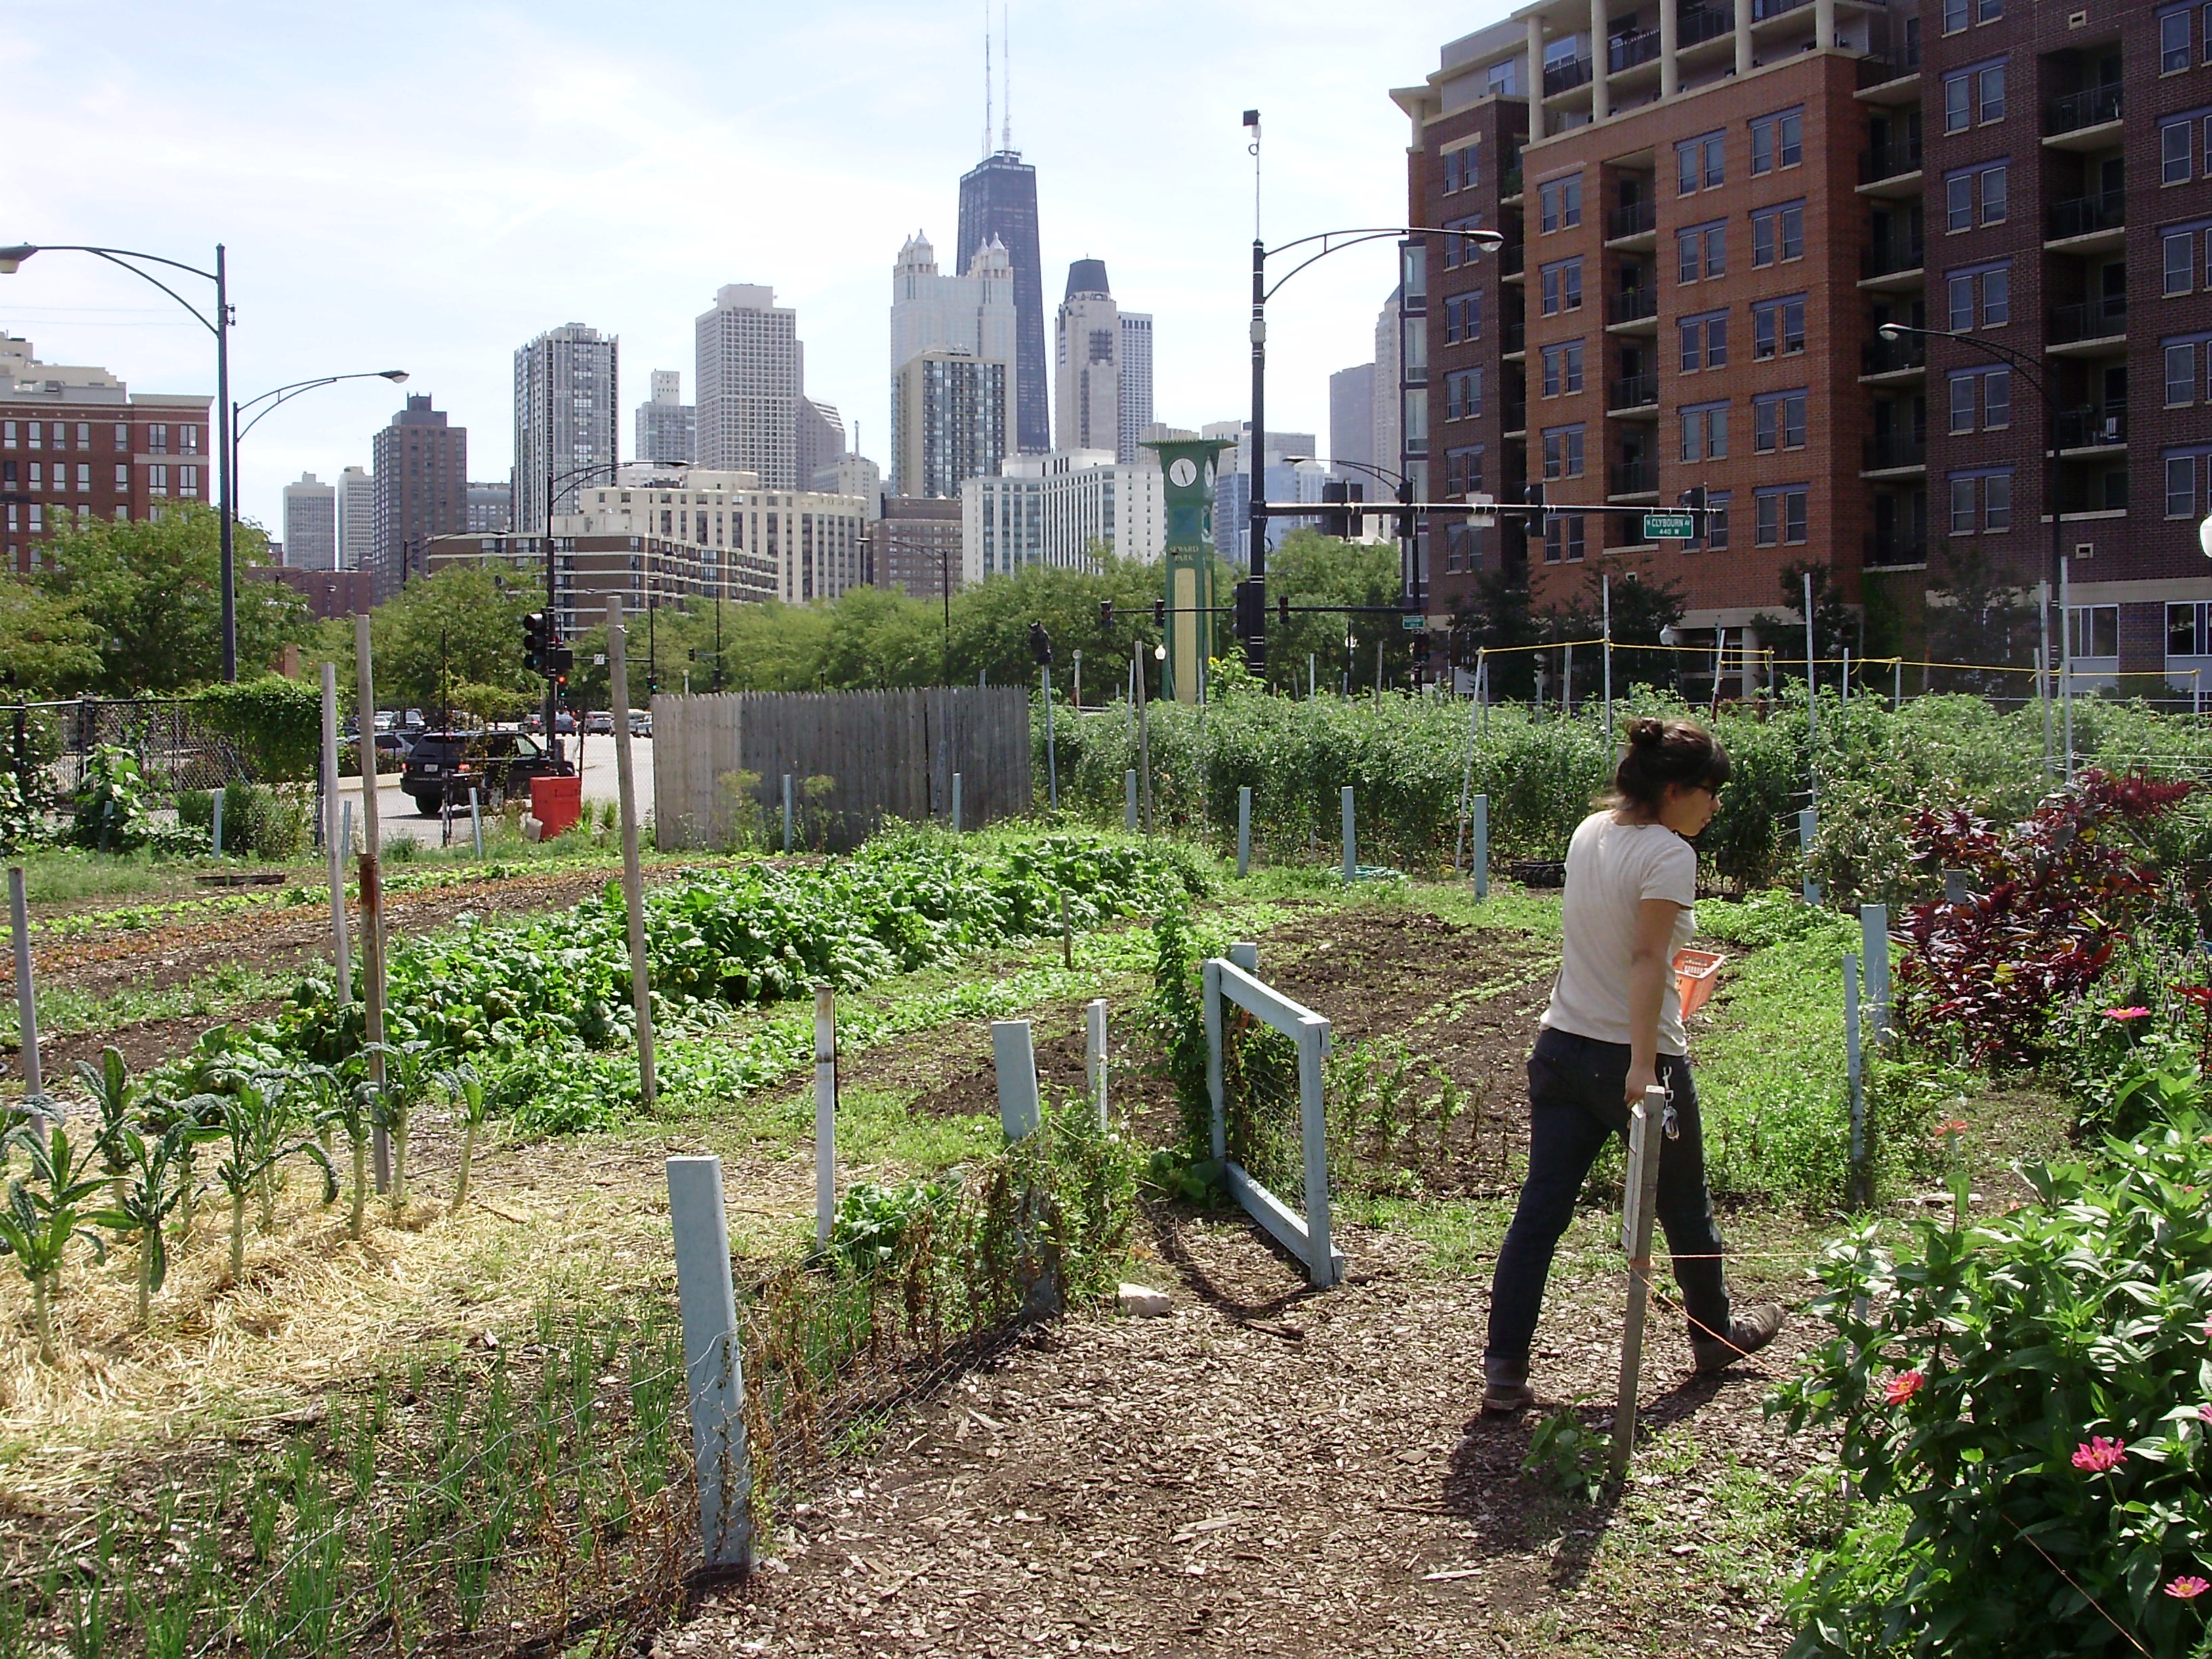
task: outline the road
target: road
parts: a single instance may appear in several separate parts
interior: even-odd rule
[[[380,830],[386,838],[401,836],[433,846],[440,844],[443,834],[441,818],[420,817],[412,800],[401,791],[398,773],[380,774],[378,796]],[[587,734],[583,744],[582,793],[586,806],[618,799],[615,739],[611,734]],[[632,751],[641,822],[651,813],[653,800],[653,744],[650,738],[633,738]],[[361,815],[359,779],[343,780],[340,801],[352,801],[357,824]],[[465,816],[456,820],[456,842],[467,838]],[[574,759],[576,738],[563,738],[564,750]]]

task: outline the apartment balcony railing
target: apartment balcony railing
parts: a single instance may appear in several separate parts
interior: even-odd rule
[[[1656,202],[1648,199],[1614,207],[1608,214],[1607,234],[1609,239],[1618,239],[1650,233],[1656,229]]]
[[[1517,165],[1506,170],[1500,177],[1501,198],[1509,199],[1521,196],[1523,185],[1523,170]]]
[[[1658,488],[1656,464],[1650,459],[1615,464],[1610,467],[1608,479],[1609,495],[1619,495],[1655,493]]]
[[[1508,318],[1501,323],[1499,337],[1502,353],[1508,355],[1516,354],[1524,350],[1526,343],[1526,329],[1524,321]]]
[[[1859,62],[1857,77],[1859,88],[1863,88],[1884,84],[1917,72],[1921,65],[1921,54],[1918,43],[1914,41],[1887,56],[1863,58]]]
[[[1766,20],[1812,3],[1814,0],[1753,0],[1753,15],[1754,21]]]
[[[1892,142],[1877,146],[1860,156],[1860,183],[1869,184],[1919,171],[1923,164],[1923,148],[1919,139],[1915,137],[1899,142]]]
[[[1658,400],[1658,385],[1656,373],[1648,372],[1617,377],[1612,380],[1608,391],[1607,410],[1616,411],[1656,406]]]
[[[2127,441],[2128,423],[2125,405],[2115,404],[2105,406],[2087,406],[2058,411],[2057,428],[2057,444],[2061,450],[2123,445]]]
[[[1924,246],[1917,238],[1905,240],[1873,243],[1862,252],[1862,274],[1863,278],[1874,278],[1921,269],[1924,263]]]
[[[2049,239],[2060,240],[2120,228],[2125,223],[2124,198],[2122,191],[2113,191],[2085,197],[2063,199],[2053,204],[2049,213]]]
[[[2051,316],[2051,339],[2055,343],[2065,343],[2121,335],[2126,331],[2127,303],[2124,295],[2054,307]]]
[[[2122,106],[2121,88],[2112,83],[2053,99],[2048,112],[2048,131],[2053,136],[2118,119]]]
[[[1921,564],[1926,562],[1927,550],[1924,535],[1917,536],[1902,532],[1870,532],[1866,533],[1863,542],[1863,564],[1869,568]]]
[[[1508,433],[1525,432],[1527,428],[1527,406],[1525,403],[1509,403],[1504,406],[1502,419],[1504,423],[1502,430]]]
[[[1867,440],[1864,447],[1864,467],[1868,471],[1925,465],[1926,457],[1925,434],[1910,431],[1879,433]]]
[[[1878,337],[1866,344],[1863,349],[1863,374],[1872,375],[1925,368],[1926,347],[1924,339],[1918,336],[1904,336],[1893,341]]]
[[[1544,72],[1544,94],[1548,97],[1559,94],[1590,82],[1594,76],[1591,58],[1583,57],[1547,66]]]
[[[1653,286],[1644,285],[1614,294],[1608,301],[1608,322],[1618,324],[1627,323],[1656,317],[1657,310],[1656,288]]]
[[[1521,273],[1524,266],[1524,246],[1520,243],[1508,243],[1500,248],[1495,256],[1498,268],[1501,275],[1513,275]]]
[[[1660,52],[1660,36],[1656,31],[1645,31],[1615,39],[1610,42],[1607,53],[1609,72],[1618,73],[1656,59]]]
[[[1683,10],[1679,14],[1677,31],[1678,50],[1684,50],[1732,33],[1734,23],[1732,11],[1707,8]]]

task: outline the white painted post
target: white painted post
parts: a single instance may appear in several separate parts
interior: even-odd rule
[[[1486,793],[1473,796],[1470,805],[1471,871],[1474,897],[1479,900],[1487,899],[1488,825],[1488,798]]]
[[[2060,560],[2060,609],[2061,631],[2060,651],[2060,695],[2063,714],[2063,734],[2064,748],[2064,780],[2070,787],[2075,777],[2075,751],[2073,719],[2073,691],[2071,648],[2074,631],[2070,618],[2070,560]]]
[[[956,770],[952,775],[951,786],[951,829],[955,834],[961,832],[963,819],[963,775]],[[787,848],[788,842],[788,835],[787,827]]]
[[[1042,687],[1045,706],[1048,781],[1048,806],[1053,814],[1058,813],[1057,765],[1054,719],[1049,665],[1041,665]]]
[[[1562,696],[1560,712],[1562,719],[1571,719],[1573,713],[1572,691],[1573,643],[1570,641],[1565,644],[1563,653]]]
[[[781,777],[781,851],[787,855],[792,852],[793,821],[793,775],[786,773]],[[957,829],[957,776],[956,773],[956,794],[955,826]]]
[[[991,1028],[999,1103],[1003,1131],[1009,1143],[1025,1139],[1041,1126],[1041,1109],[1030,1024],[1026,1021],[994,1021]]]
[[[325,780],[324,820],[325,849],[332,926],[334,971],[341,1007],[352,1000],[352,964],[344,891],[344,866],[350,850],[350,803],[341,803],[337,709],[336,671],[334,662],[322,664],[322,768]],[[370,720],[357,744],[371,769],[374,764],[374,722]]]
[[[1943,871],[1944,890],[1944,902],[1955,907],[1962,907],[1972,904],[1974,901],[1971,887],[1971,872],[1966,869],[1948,868]]]
[[[1864,994],[1870,1017],[1872,1044],[1877,1052],[1888,1048],[1893,1036],[1891,1007],[1892,1000],[1887,905],[1869,904],[1860,907],[1864,971]]]
[[[1104,998],[1091,1000],[1086,1007],[1086,1079],[1090,1094],[1096,1105],[1098,1126],[1103,1131],[1109,1125],[1108,1045],[1108,1003]]]
[[[1849,1161],[1852,1202],[1865,1203],[1865,1152],[1862,1054],[1861,963],[1856,954],[1844,952],[1841,957],[1844,985],[1846,1062],[1849,1112]]]
[[[24,869],[19,865],[9,867],[9,899],[26,1107],[39,1115],[39,1132],[43,1140],[46,1105],[43,1084]]]
[[[1235,965],[1256,976],[1258,970],[1258,956],[1256,942],[1239,942],[1231,944],[1228,952],[1228,959]]]
[[[1328,1049],[1329,1026],[1324,1023],[1301,1027],[1298,1036],[1303,1164],[1310,1283],[1316,1289],[1329,1288],[1339,1280],[1331,1232],[1326,1139],[1323,1059]]]
[[[1207,957],[1201,964],[1201,1003],[1207,1055],[1207,1085],[1211,1116],[1212,1152],[1216,1162],[1226,1159],[1225,1112],[1222,1060],[1223,1025],[1221,1012],[1221,975],[1218,962]]]
[[[1817,806],[1809,806],[1800,810],[1797,817],[1802,865],[1802,902],[1808,906],[1817,906],[1820,902],[1820,890],[1811,872],[1810,860],[1818,825]]]
[[[215,858],[221,859],[223,855],[223,821],[227,787],[227,784],[218,786],[212,793],[211,850]]]
[[[469,801],[472,835],[474,856],[480,862],[483,857],[483,831],[479,792],[476,786],[471,785],[469,793]]]
[[[1849,647],[1845,646],[1842,649],[1840,702],[1843,708],[1847,711],[1850,696],[1850,655]]]
[[[380,814],[374,740],[375,702],[373,673],[370,616],[361,612],[355,617],[358,722],[364,744],[362,804],[365,848],[359,865],[366,1038],[378,1050],[370,1054],[371,1078],[380,1090],[386,1079],[381,1047],[385,1042],[386,972],[380,881]],[[372,1157],[377,1192],[387,1191],[392,1170],[389,1131],[380,1124],[372,1133]]]
[[[1632,1452],[1636,1427],[1643,1343],[1652,1267],[1651,1245],[1662,1139],[1662,1128],[1667,1102],[1664,1087],[1654,1085],[1631,1113],[1628,1170],[1625,1198],[1623,1241],[1628,1257],[1627,1304],[1611,1455],[1612,1474],[1616,1482],[1625,1479]]]
[[[1132,768],[1125,771],[1125,831],[1134,834],[1139,827],[1139,787],[1137,769]]]
[[[828,985],[816,985],[814,990],[816,1177],[817,1247],[826,1249],[830,1239],[837,1200],[835,1138],[837,1086],[837,1060],[834,989]]]
[[[607,604],[607,652],[623,851],[623,875],[631,984],[639,1058],[641,1103],[649,1111],[657,1096],[649,969],[643,909],[641,858],[627,678],[626,635],[621,595],[610,596]],[[475,815],[475,792],[471,789],[471,815]],[[788,797],[787,793],[787,843],[788,837]]]
[[[1818,761],[1817,671],[1814,660],[1814,618],[1812,592],[1811,573],[1808,568],[1803,574],[1803,611],[1807,653],[1808,738],[1808,755],[1809,788],[1814,805],[1818,806]]]
[[[1358,879],[1356,849],[1354,790],[1352,786],[1344,786],[1341,793],[1342,878],[1348,886]]]
[[[1248,786],[1239,788],[1237,840],[1237,876],[1241,880],[1249,874],[1250,854],[1252,789]]]
[[[1148,836],[1155,831],[1153,781],[1149,752],[1149,720],[1148,683],[1140,646],[1133,665],[1135,675],[1137,727],[1143,811],[1143,830]]]
[[[1482,670],[1481,650],[1480,647],[1474,684],[1477,695],[1470,700],[1469,720],[1464,760],[1459,817],[1455,828],[1453,872],[1457,873],[1463,848],[1474,763],[1478,726],[1481,708],[1480,691]]]
[[[744,1394],[720,1158],[705,1156],[669,1158],[666,1164],[698,1493],[702,1541],[707,1565],[749,1569],[752,1562],[751,1487],[744,1411]]]

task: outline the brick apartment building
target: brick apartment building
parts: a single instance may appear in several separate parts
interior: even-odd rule
[[[466,428],[450,425],[447,413],[433,409],[430,397],[409,395],[404,409],[374,435],[373,446],[374,520],[371,570],[377,604],[393,597],[410,577],[425,574],[427,550],[432,538],[465,532],[469,509]]]
[[[885,499],[884,513],[870,528],[872,553],[870,580],[876,586],[897,590],[914,599],[941,599],[961,587],[964,568],[963,505],[961,499],[893,496]]]
[[[1580,504],[1671,507],[1694,485],[1723,510],[1695,541],[1643,543],[1638,514],[1559,513],[1526,534],[1510,515],[1489,532],[1437,520],[1424,537],[1431,616],[1449,616],[1483,570],[1524,562],[1540,611],[1581,592],[1595,567],[1678,584],[1692,644],[1784,611],[1779,572],[1801,560],[1826,565],[1865,618],[1867,648],[1918,650],[1929,590],[1975,554],[2027,589],[2051,573],[2045,389],[2056,411],[2059,537],[2070,589],[2069,638],[2082,683],[2187,687],[2191,669],[2212,670],[2212,580],[2196,532],[2212,504],[2212,7],[2093,0],[2077,10],[2014,0],[1925,0],[1925,9],[1849,0],[1718,0],[1638,7],[1564,0],[1450,44],[1426,83],[1393,94],[1411,117],[1409,223],[1504,231],[1504,252],[1473,259],[1444,234],[1407,245],[1403,465],[1428,489]],[[1880,338],[1885,321],[1966,337]]]
[[[0,333],[0,542],[9,570],[23,574],[42,561],[45,546],[64,522],[96,518],[118,520],[145,519],[172,501],[210,501],[215,490],[210,397],[135,393],[102,368],[40,363],[29,341]]]

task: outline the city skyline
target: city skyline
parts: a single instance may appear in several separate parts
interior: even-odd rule
[[[889,386],[882,364],[881,253],[926,224],[950,245],[957,179],[976,162],[981,43],[970,20],[850,4],[811,18],[679,8],[671,21],[684,50],[604,38],[582,8],[551,6],[522,21],[495,7],[441,9],[453,69],[410,76],[408,9],[369,21],[315,18],[271,40],[252,76],[212,40],[153,8],[117,7],[123,26],[88,39],[71,8],[36,3],[11,11],[0,39],[21,78],[0,129],[53,162],[19,180],[3,234],[37,243],[101,242],[203,263],[226,240],[239,319],[234,380],[245,393],[319,374],[404,366],[471,434],[472,471],[495,478],[510,467],[512,351],[553,320],[581,316],[653,363],[688,365],[698,302],[726,283],[771,283],[805,320],[809,393],[838,407],[884,460]],[[1274,237],[1389,216],[1402,197],[1402,123],[1382,89],[1415,76],[1464,14],[1423,4],[1346,37],[1339,19],[1314,4],[1279,9],[1255,40],[1227,13],[1193,19],[1140,4],[1107,44],[1078,21],[1015,8],[1012,144],[1037,169],[1042,265],[1048,275],[1085,252],[1111,260],[1117,283],[1160,319],[1156,406],[1187,424],[1240,412],[1246,403],[1245,303],[1252,185],[1240,109],[1272,106],[1267,221]],[[0,325],[39,339],[52,361],[96,362],[149,392],[212,393],[212,361],[196,325],[141,283],[74,255],[27,263],[0,291]],[[1274,307],[1273,403],[1287,425],[1324,427],[1328,372],[1356,359],[1390,274],[1388,250],[1359,250],[1302,275]],[[284,483],[368,465],[371,435],[392,413],[384,397],[359,384],[316,393],[263,425],[241,455],[240,512],[275,529]],[[583,197],[714,176],[732,156],[763,214],[798,232],[767,252],[750,216],[705,232],[678,258],[645,240],[577,238],[575,205]],[[744,37],[799,66],[793,78],[733,111],[703,39]],[[123,141],[140,119],[185,139],[150,151]],[[1233,44],[1241,73],[1222,83],[1216,67]],[[334,85],[324,64],[341,56],[351,72]],[[798,252],[809,232],[830,254]],[[118,125],[118,100],[143,113]]]

